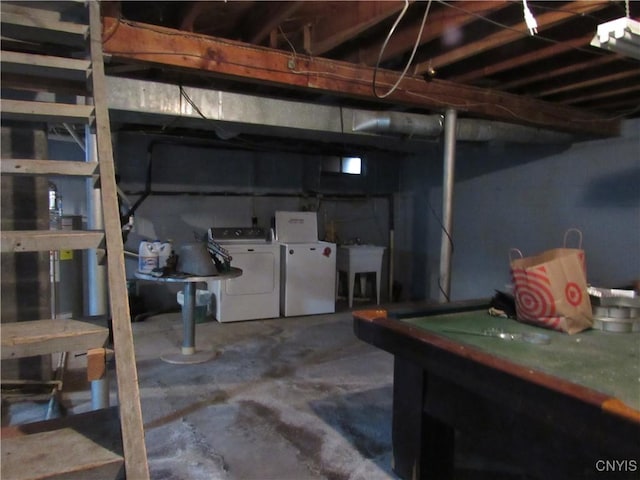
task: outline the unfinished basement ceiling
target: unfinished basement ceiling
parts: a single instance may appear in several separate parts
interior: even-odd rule
[[[414,2],[392,1],[294,1],[103,2],[105,52],[112,54],[107,73],[144,79],[173,82],[325,104],[429,114],[455,108],[463,115],[606,136],[616,134],[619,120],[640,116],[640,61],[589,45],[599,24],[626,16],[636,19],[640,16],[640,2],[608,1],[527,1],[538,28],[532,36],[526,24],[522,1],[430,1]],[[414,59],[397,91],[381,99],[405,67],[417,40],[418,45]],[[406,6],[406,10],[382,52],[385,40]],[[375,94],[370,77],[377,72],[377,86]],[[421,36],[419,30],[427,9],[428,13]]]

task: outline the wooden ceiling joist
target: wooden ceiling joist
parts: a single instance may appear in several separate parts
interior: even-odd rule
[[[541,91],[535,94],[536,97],[541,98],[572,91],[614,82],[630,78],[639,77],[635,82],[637,86],[640,82],[640,69],[638,70],[630,70],[611,74],[606,76],[602,76],[560,86]]]
[[[324,19],[313,26],[311,49],[311,55],[321,55],[357,36],[363,32],[401,10],[402,2],[336,2],[336,15]]]
[[[249,38],[249,43],[256,44],[262,44],[268,38],[270,33],[274,30],[291,15],[304,5],[302,1],[282,2],[262,2],[253,8],[251,14],[244,22],[246,32],[254,32]]]
[[[588,45],[594,34],[589,35],[569,41],[555,44],[524,54],[513,57],[506,60],[491,64],[466,73],[449,77],[449,80],[463,83],[470,82],[502,72],[514,69],[532,62],[537,62],[559,55],[568,51]]]
[[[415,69],[415,73],[423,73],[432,68],[437,71],[438,69],[466,59],[481,52],[497,48],[529,36],[529,32],[526,22],[522,21],[508,29],[504,29],[487,36],[479,41],[467,44],[427,60],[417,63]],[[544,13],[536,17],[539,32],[557,25],[570,18],[606,8],[608,2],[592,2],[573,2],[563,10]]]
[[[332,94],[339,97],[348,97],[383,102],[373,94],[372,84],[374,69],[345,62],[284,52],[233,41],[182,32],[170,29],[127,21],[104,16],[104,51],[116,59],[144,62],[185,69],[246,82],[263,82],[278,86]],[[440,112],[450,108],[480,117],[571,132],[588,133],[604,136],[617,135],[619,131],[619,121],[606,119],[575,108],[554,105],[548,102],[441,80],[426,81],[420,77],[406,77],[396,91],[384,99],[386,103]],[[380,69],[377,74],[377,89],[385,93],[396,81],[399,73]]]
[[[465,25],[476,20],[467,13],[487,15],[510,5],[502,0],[487,0],[482,2],[474,1],[466,1],[456,2],[456,8],[443,8],[433,11],[429,14],[425,28],[419,41],[420,46],[439,37],[447,30],[461,29]],[[412,25],[401,29],[392,35],[384,51],[379,55],[385,41],[379,41],[361,49],[357,53],[357,58],[351,60],[374,66],[379,56],[382,63],[412,50],[420,30],[420,20]]]
[[[598,100],[621,95],[636,94],[634,93],[640,92],[640,84],[634,84],[628,86],[619,88],[614,90],[610,90],[603,92],[591,94],[587,94],[576,98],[572,98],[562,102],[564,103],[572,105],[594,100]],[[635,106],[637,109],[637,105],[630,104],[630,108]]]

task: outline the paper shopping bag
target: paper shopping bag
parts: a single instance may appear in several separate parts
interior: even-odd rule
[[[511,258],[510,264],[514,287],[517,319],[520,321],[573,334],[592,327],[593,323],[591,305],[587,289],[585,253],[581,248],[566,248],[566,234],[565,236],[565,247],[553,249],[531,257],[525,257],[517,250],[513,248],[512,253],[519,253],[521,258]]]

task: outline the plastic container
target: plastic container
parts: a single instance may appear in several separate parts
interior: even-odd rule
[[[154,247],[158,255],[158,267],[162,268],[166,266],[168,258],[169,258],[172,252],[172,244],[169,240],[164,242],[154,241]]]
[[[138,271],[142,273],[149,274],[158,266],[158,255],[153,242],[141,241],[139,247]]]
[[[58,230],[62,229],[61,221],[62,217],[62,198],[59,193],[57,187],[53,182],[48,182],[49,194],[49,228],[52,230]]]
[[[211,297],[211,291],[198,289],[196,291],[196,303],[194,309],[194,315],[195,323],[203,323],[209,321],[211,317],[210,307]],[[182,307],[184,303],[184,293],[180,290],[177,294],[177,302]]]

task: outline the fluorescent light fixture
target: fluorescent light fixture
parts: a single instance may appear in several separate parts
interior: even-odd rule
[[[591,45],[605,49],[630,57],[640,60],[640,22],[627,17],[623,17],[615,20],[600,24],[597,29],[597,33],[591,41]]]

